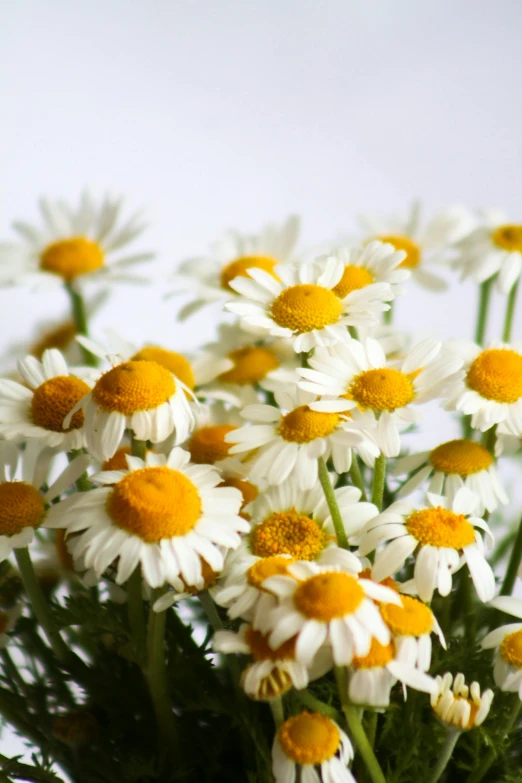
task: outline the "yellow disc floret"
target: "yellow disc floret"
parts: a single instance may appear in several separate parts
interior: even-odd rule
[[[228,358],[233,362],[233,367],[219,376],[219,380],[225,383],[231,383],[241,385],[251,385],[257,383],[266,377],[268,373],[276,369],[279,365],[279,361],[271,350],[262,346],[247,346],[233,351],[228,354]]]
[[[459,550],[475,542],[475,532],[473,527],[466,519],[464,515],[460,515],[439,506],[415,512],[408,517],[405,523],[408,532],[423,545],[448,548]]]
[[[382,242],[390,244],[397,250],[404,251],[406,256],[399,266],[403,268],[413,269],[419,266],[421,259],[421,248],[413,240],[406,236],[402,235],[384,235],[377,238]]]
[[[156,543],[166,538],[185,535],[195,527],[201,515],[202,504],[196,486],[183,474],[167,467],[147,467],[129,473],[115,485],[107,500],[106,509],[114,524],[131,534],[137,536],[147,543]]]
[[[354,656],[351,665],[357,669],[367,669],[385,667],[394,657],[394,647],[393,642],[383,646],[377,639],[372,638],[369,653],[365,656]]]
[[[264,558],[259,560],[250,567],[247,572],[247,583],[262,590],[261,585],[265,580],[273,576],[279,576],[283,575],[288,576],[287,567],[295,561],[292,558],[280,556],[275,556]]]
[[[102,467],[102,471],[111,471],[128,470],[128,466],[126,458],[127,455],[131,455],[131,450],[130,446],[121,446],[111,458],[103,462]]]
[[[354,378],[348,390],[347,397],[356,401],[363,410],[368,408],[378,411],[391,411],[406,406],[414,400],[415,394],[411,377],[394,368],[379,368],[364,371]]]
[[[442,444],[434,449],[430,454],[429,459],[432,465],[436,470],[446,474],[456,474],[465,477],[488,469],[493,462],[493,455],[483,446],[476,442],[463,439],[457,439]]]
[[[522,252],[522,225],[518,224],[507,224],[500,226],[492,232],[491,237],[492,241],[496,246],[511,252]]]
[[[293,507],[290,511],[274,513],[255,528],[252,534],[251,547],[254,554],[261,557],[266,557],[279,554],[288,554],[298,560],[314,560],[324,548],[329,538],[315,521],[308,516],[300,514]]]
[[[156,408],[165,403],[174,395],[176,388],[174,377],[170,372],[160,365],[153,361],[128,361],[114,367],[102,375],[93,388],[92,395],[94,402],[105,411],[131,415],[136,412]]]
[[[515,667],[522,668],[522,630],[519,630],[507,635],[502,642],[500,649],[500,653],[506,662]]]
[[[47,430],[62,433],[81,428],[84,422],[83,412],[79,410],[73,416],[68,429],[63,429],[63,421],[72,408],[84,397],[88,394],[90,390],[86,383],[80,379],[73,376],[56,376],[44,382],[34,392],[31,403],[31,417],[34,424]]]
[[[290,287],[282,291],[272,304],[271,309],[271,314],[276,324],[297,333],[305,333],[334,324],[340,319],[343,309],[341,301],[332,290],[315,284],[298,284]]]
[[[255,500],[258,495],[259,491],[257,487],[249,481],[238,478],[231,477],[227,477],[217,486],[232,487],[237,489],[241,492],[243,499],[242,508],[246,505]]]
[[[104,253],[100,246],[95,242],[83,237],[75,237],[51,243],[42,252],[40,258],[40,269],[58,275],[67,280],[96,271],[104,265]]]
[[[343,572],[327,572],[310,577],[299,585],[294,594],[294,602],[296,609],[308,618],[323,622],[327,622],[355,612],[365,598],[365,593],[355,577]]]
[[[347,265],[340,280],[332,290],[340,299],[344,298],[353,291],[361,289],[375,282],[374,278],[370,271],[363,266],[351,265]]]
[[[131,361],[151,361],[155,362],[163,367],[173,374],[192,391],[195,386],[195,377],[190,362],[181,354],[156,346],[146,346],[131,357]]]
[[[28,353],[40,360],[45,350],[55,348],[61,351],[65,351],[76,337],[77,331],[75,323],[71,320],[67,320],[45,331],[29,349]]]
[[[480,353],[472,363],[467,374],[467,385],[484,398],[502,403],[513,403],[522,397],[522,355],[511,349],[488,349]]]
[[[380,610],[382,617],[389,628],[394,635],[409,636],[419,637],[430,633],[433,629],[433,615],[429,607],[417,599],[403,594],[401,597],[402,606],[398,606],[390,603],[381,605]]]
[[[339,748],[340,742],[340,733],[338,728],[331,719],[320,713],[312,713],[305,711],[286,720],[279,730],[278,738],[285,755],[297,764],[304,765],[319,765],[333,757]]]
[[[24,482],[5,482],[0,485],[0,535],[11,536],[18,534],[26,527],[37,528],[41,522],[45,513],[45,504],[37,490],[31,485]]]
[[[201,428],[195,431],[189,441],[187,448],[191,455],[192,461],[198,464],[212,464],[227,457],[232,444],[225,441],[225,436],[237,427],[230,425],[216,425]]]
[[[249,626],[246,631],[245,637],[246,641],[250,648],[251,654],[257,661],[269,660],[274,661],[285,659],[295,660],[295,649],[296,637],[291,638],[275,649],[271,648],[268,642],[268,636]]]
[[[327,413],[310,410],[308,406],[304,405],[297,408],[285,415],[282,419],[278,429],[280,436],[286,441],[298,443],[307,443],[315,439],[328,437],[333,433],[340,421],[338,413]]]
[[[229,284],[235,277],[249,277],[248,270],[253,268],[260,269],[266,272],[276,279],[279,279],[274,272],[274,267],[279,263],[276,259],[269,256],[254,255],[250,256],[243,256],[230,263],[224,267],[221,273],[221,287],[227,290],[233,290]]]

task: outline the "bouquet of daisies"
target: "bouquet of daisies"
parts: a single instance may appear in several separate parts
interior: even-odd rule
[[[336,243],[319,254],[297,250],[299,220],[266,226],[258,235],[226,234],[207,258],[186,260],[165,290],[186,296],[179,317],[183,322],[211,303],[223,303],[217,338],[194,355],[179,353],[179,345],[131,344],[124,334],[89,335],[89,317],[102,304],[112,280],[143,280],[131,271],[152,255],[127,250],[144,228],[140,215],[124,219],[120,200],[95,201],[85,194],[76,210],[61,202],[42,201],[43,228],[16,222],[19,242],[0,245],[1,285],[62,286],[70,299],[71,318],[39,329],[35,345],[17,350],[18,364],[0,382],[0,717],[28,743],[28,757],[0,754],[0,780],[45,783],[145,783],[175,781],[287,783],[435,783],[439,781],[519,781],[522,758],[522,601],[512,596],[522,558],[522,526],[517,529],[515,488],[507,482],[522,439],[522,345],[512,341],[512,327],[522,262],[522,226],[509,224],[503,215],[450,208],[422,226],[417,204],[405,218],[367,220],[355,240]],[[410,286],[419,285],[442,295],[446,284],[436,265],[450,267],[479,285],[475,341],[422,339],[393,328],[393,311]],[[413,447],[426,403],[438,402],[460,436],[419,453]],[[501,340],[485,342],[493,291],[506,312]]]

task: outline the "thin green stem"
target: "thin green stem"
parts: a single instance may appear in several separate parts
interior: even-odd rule
[[[198,593],[198,597],[202,607],[211,626],[215,632],[224,629],[224,626],[214,601],[208,590],[203,590]],[[240,679],[240,672],[238,662],[235,655],[226,655],[226,661],[232,681],[237,693],[240,693],[239,685]]]
[[[331,516],[335,531],[339,547],[345,549],[349,548],[348,540],[333,488],[330,479],[325,461],[323,457],[318,457],[318,468],[319,478]]]
[[[386,325],[391,325],[393,320],[394,307],[394,303],[390,301],[389,306],[390,304],[389,309],[384,312],[383,317],[383,323]]]
[[[382,507],[385,480],[386,476],[386,457],[381,453],[378,458],[375,460],[373,482],[372,489],[372,503],[374,503],[380,511]]]
[[[441,750],[434,768],[429,779],[428,783],[437,783],[444,771],[452,755],[461,732],[450,729],[449,728],[446,733],[444,744]]]
[[[284,708],[282,699],[280,696],[270,701],[269,704],[272,714],[276,730],[283,724],[285,719],[284,712]]]
[[[512,328],[515,310],[515,307],[519,284],[518,280],[511,290],[508,296],[503,331],[502,339],[504,343],[509,343],[511,339]]]
[[[350,469],[350,475],[353,485],[358,488],[361,492],[361,500],[366,502],[367,498],[366,491],[364,485],[360,468],[359,461],[357,455],[353,454],[352,461]]]
[[[493,278],[491,278],[481,284],[480,289],[479,302],[475,334],[475,342],[480,345],[483,345],[486,331],[488,313],[492,290]]]
[[[3,662],[6,675],[10,678],[13,686],[21,695],[26,696],[28,685],[20,674],[19,669],[14,663],[7,647],[0,650],[0,656]]]
[[[483,436],[483,444],[493,456],[495,455],[496,435],[497,425],[495,425],[485,432]]]
[[[74,287],[72,283],[66,281],[65,287],[70,299],[72,315],[76,328],[78,334],[84,336],[88,336],[88,323],[87,314],[84,301],[82,296]],[[82,351],[85,361],[88,366],[96,367],[98,363],[97,357],[82,346]]]
[[[138,661],[143,661],[145,655],[146,645],[146,629],[144,607],[142,595],[142,584],[141,569],[139,564],[127,582],[128,608],[128,614],[129,624],[136,651]]]
[[[164,633],[166,616],[164,612],[155,612],[151,609],[149,616],[147,639],[147,663],[145,672],[160,734],[166,751],[170,758],[174,758],[179,744],[179,736],[169,694],[166,665]],[[160,587],[153,596],[152,603],[162,595],[163,591]]]
[[[482,781],[497,758],[497,752],[491,747],[486,756],[483,760],[477,759],[477,765],[468,778],[466,783],[478,783]],[[508,715],[504,730],[506,737],[510,732],[517,720],[522,704],[516,693],[513,698],[513,706]]]
[[[87,472],[84,472],[76,481],[76,487],[79,492],[83,492],[88,491],[92,489],[92,485],[89,479]],[[86,451],[78,449],[73,449],[67,453],[67,457],[70,464],[77,456],[79,456]]]
[[[147,450],[147,442],[142,440],[136,439],[132,434],[131,441],[131,450],[132,456],[135,456],[145,461]]]
[[[321,713],[329,717],[338,722],[340,721],[340,716],[337,710],[333,707],[317,698],[306,689],[295,691],[295,694],[301,703],[315,712]]]
[[[514,587],[518,571],[522,557],[522,520],[521,520],[513,546],[505,576],[502,585],[500,593],[502,595],[511,595]]]
[[[368,717],[368,723],[367,732],[368,740],[373,750],[375,744],[377,731],[378,713],[374,710]]]

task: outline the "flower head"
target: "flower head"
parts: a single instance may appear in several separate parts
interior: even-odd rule
[[[468,687],[465,683],[464,674],[458,673],[454,679],[452,674],[448,672],[442,678],[439,674],[436,678],[437,687],[431,696],[431,704],[438,718],[446,727],[466,731],[482,724],[489,713],[494,694],[490,689],[481,692],[479,683],[475,681]]]
[[[517,693],[522,701],[522,622],[503,625],[493,630],[482,640],[481,645],[484,649],[497,648],[495,656],[494,671],[494,679],[497,686],[504,691]],[[509,596],[499,596],[491,602],[491,606],[505,613],[522,619],[522,600]]]

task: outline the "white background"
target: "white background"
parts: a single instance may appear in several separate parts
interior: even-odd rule
[[[55,0],[3,0],[0,36],[0,237],[7,238],[12,219],[36,219],[36,198],[41,194],[75,199],[86,184],[98,195],[107,190],[126,193],[130,207],[144,206],[151,225],[143,243],[159,255],[150,275],[163,281],[149,288],[120,287],[95,324],[95,337],[109,325],[135,340],[155,340],[175,349],[191,348],[212,335],[214,312],[207,311],[180,327],[175,318],[176,300],[163,301],[164,280],[182,258],[202,253],[226,227],[254,231],[265,222],[299,211],[304,221],[303,245],[324,241],[352,230],[356,213],[403,210],[412,197],[421,196],[428,212],[450,203],[504,207],[514,221],[522,221],[520,195],[522,104],[520,100],[522,5],[518,0],[321,0],[186,0],[59,2]],[[475,287],[454,282],[451,293],[441,296],[413,289],[397,308],[399,325],[424,333],[471,337],[476,295]],[[60,316],[67,307],[62,293],[40,294],[26,290],[0,291],[0,341],[3,347],[15,339],[29,338],[36,318]],[[497,336],[504,302],[497,300],[493,336]],[[520,337],[522,320],[518,315],[515,336]]]

